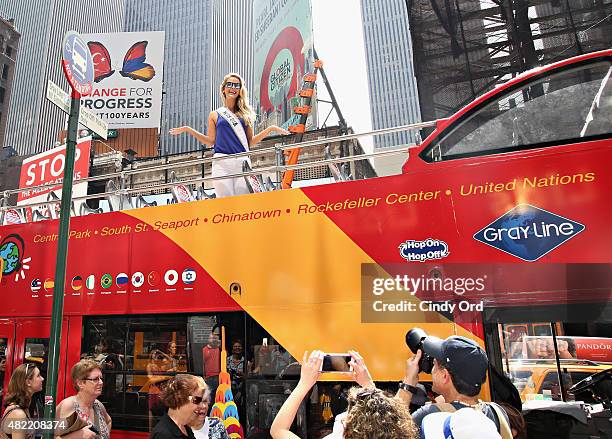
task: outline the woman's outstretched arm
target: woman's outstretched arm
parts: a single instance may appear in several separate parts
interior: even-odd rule
[[[300,379],[296,387],[284,403],[277,415],[271,427],[270,433],[273,439],[298,439],[300,438],[289,430],[294,420],[301,403],[311,389],[317,381],[324,355],[322,351],[314,350],[308,358],[308,352],[304,352]]]
[[[214,111],[209,114],[208,125],[208,130],[207,134],[200,133],[191,127],[187,126],[176,127],[169,130],[169,134],[174,135],[178,135],[184,133],[186,133],[197,139],[199,142],[208,146],[213,146],[215,142],[216,136],[216,115]]]
[[[263,130],[259,133],[253,137],[253,131],[251,127],[248,127],[247,132],[247,136],[249,140],[249,146],[253,146],[260,142],[263,139],[269,135],[273,132],[276,132],[283,135],[287,135],[291,133],[286,130],[275,125],[272,125]]]

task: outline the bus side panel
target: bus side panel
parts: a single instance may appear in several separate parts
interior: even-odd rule
[[[474,235],[521,204],[585,226],[536,261],[540,262],[608,262],[612,237],[606,220],[612,215],[612,207],[606,202],[612,182],[608,170],[612,166],[608,140],[575,146],[434,164],[426,172],[308,188],[272,192],[127,211],[75,219],[70,247],[66,308],[68,314],[119,314],[244,309],[298,359],[304,351],[317,348],[330,352],[342,352],[352,348],[371,359],[371,370],[378,380],[394,380],[403,374],[402,360],[408,353],[404,340],[405,333],[416,325],[441,338],[456,333],[481,338],[481,325],[455,325],[442,313],[407,312],[398,321],[373,323],[363,317],[364,297],[373,298],[373,287],[363,275],[365,267],[375,267],[380,281],[392,275],[382,264],[394,263],[401,267],[423,267],[420,262],[407,262],[399,249],[408,240],[422,241],[431,238],[446,242],[449,252],[433,262],[496,262],[525,263],[521,258],[475,239]],[[31,269],[22,277],[4,276],[2,288],[13,288],[7,310],[16,314],[42,308],[49,313],[51,300],[31,294],[32,278],[51,276],[53,263],[42,259],[53,254],[54,243],[40,242],[55,223],[18,226],[6,231],[23,234]],[[91,295],[75,289],[91,272],[97,281]],[[186,282],[181,276],[193,268],[198,276],[194,283]],[[136,282],[131,276],[142,272],[144,283]],[[543,236],[537,244],[546,247],[549,237]],[[93,250],[97,257],[81,257]],[[110,286],[99,283],[104,276]],[[518,214],[515,221],[527,220]]]
[[[83,323],[83,316],[69,316],[68,321],[67,352],[65,352],[66,358],[66,370],[64,386],[58,386],[58,401],[72,395],[76,394],[71,378],[70,373],[72,366],[80,360],[81,350],[81,339]],[[63,388],[63,395],[61,391]]]

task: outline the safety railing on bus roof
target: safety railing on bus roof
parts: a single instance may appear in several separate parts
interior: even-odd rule
[[[103,199],[107,200],[110,210],[125,210],[156,205],[143,199],[143,194],[169,189],[176,203],[215,198],[215,194],[209,194],[210,189],[205,189],[202,184],[209,181],[244,177],[251,192],[279,190],[283,172],[288,171],[327,166],[334,181],[345,181],[355,179],[341,165],[378,157],[406,153],[417,145],[390,147],[374,152],[333,158],[327,146],[325,150],[324,159],[292,165],[282,165],[282,152],[295,148],[309,148],[368,137],[426,128],[435,126],[438,121],[429,121],[360,133],[354,133],[282,145],[281,144],[232,155],[233,158],[247,157],[263,155],[273,152],[276,158],[276,165],[251,169],[247,162],[242,172],[220,176],[206,176],[180,181],[175,176],[174,169],[214,162],[224,157],[205,157],[164,164],[148,166],[136,169],[130,169],[79,179],[78,184],[99,181],[107,181],[104,192],[72,198],[71,216],[78,216],[102,213],[102,209],[88,207],[86,200]],[[42,201],[8,206],[8,198],[12,195],[27,191],[57,190],[58,185],[53,183],[33,187],[5,190],[0,197],[0,225],[28,222],[25,209],[31,209],[32,221],[47,219],[56,219],[58,208],[51,207],[61,202],[54,192],[50,192],[47,201]],[[149,185],[137,188],[126,188],[127,177],[138,174],[169,170],[173,169],[169,182]],[[276,183],[268,176],[276,173]],[[197,187],[194,195],[189,186]],[[265,182],[261,174],[267,175]],[[130,195],[136,196],[133,201]]]

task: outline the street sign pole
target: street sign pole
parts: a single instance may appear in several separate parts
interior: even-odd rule
[[[60,349],[64,302],[64,294],[70,220],[74,167],[80,105],[80,95],[74,90],[72,93],[67,136],[65,165],[61,199],[57,254],[56,261],[55,279],[48,359],[49,359],[45,397],[45,403],[44,418],[48,420],[55,419],[55,413],[58,375],[59,371]],[[54,438],[54,432],[49,432],[45,437]]]
[[[80,97],[91,94],[94,68],[91,54],[87,46],[77,32],[69,31],[64,38],[62,52],[62,68],[72,90],[69,117],[60,213],[59,229],[57,243],[57,251],[49,345],[47,377],[45,392],[45,400],[44,419],[49,420],[55,420],[55,413],[60,356],[66,270],[67,266],[68,240],[69,235],[75,155],[80,111]],[[45,431],[44,438],[51,439],[55,438],[55,432],[50,429]]]

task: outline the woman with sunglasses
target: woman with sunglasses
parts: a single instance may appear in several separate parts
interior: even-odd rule
[[[399,438],[414,439],[418,438],[418,430],[413,422],[407,409],[400,400],[386,395],[381,391],[372,386],[364,388],[353,388],[349,393],[349,401],[348,410],[343,421],[344,427],[343,432],[330,437],[349,439],[374,439]],[[305,352],[303,359],[300,379],[296,387],[281,408],[273,422],[270,433],[273,439],[296,439],[300,437],[289,431],[302,401],[307,395],[318,379],[324,356],[323,352],[314,350],[309,357]],[[355,358],[351,353],[354,362]]]
[[[203,397],[202,403],[196,410],[197,417],[190,424],[191,427],[196,439],[230,439],[226,429],[222,421],[217,418],[211,418],[207,416],[210,403],[210,394],[209,389],[205,381],[202,377],[196,377]]]
[[[103,377],[101,366],[96,362],[90,359],[83,359],[76,363],[71,370],[71,377],[74,388],[78,394],[69,397],[60,402],[57,408],[57,419],[63,419],[68,418],[72,413],[76,412],[78,416],[89,424],[89,426],[75,432],[62,436],[62,439],[109,439],[112,423],[111,419],[103,405],[97,398],[101,395],[103,387]]]
[[[5,400],[6,407],[2,416],[0,431],[5,434],[8,438],[15,439],[31,439],[35,437],[34,431],[14,427],[22,422],[26,422],[39,416],[30,412],[30,405],[34,394],[42,390],[44,378],[40,374],[38,367],[31,364],[27,363],[19,366],[15,369],[10,379]],[[0,432],[0,437],[4,436]]]
[[[150,439],[162,439],[185,438],[195,439],[194,433],[189,425],[194,422],[201,410],[206,405],[205,393],[198,380],[195,376],[187,374],[178,374],[168,382],[161,394],[161,401],[168,407],[168,411],[159,421],[150,433]]]
[[[236,73],[229,73],[224,77],[220,90],[225,105],[209,113],[207,134],[203,134],[188,126],[173,128],[168,132],[172,135],[178,135],[182,133],[187,133],[203,144],[214,147],[214,157],[228,157],[222,160],[214,160],[212,166],[212,178],[241,173],[244,160],[250,161],[246,157],[234,158],[231,155],[245,152],[273,132],[286,135],[291,133],[275,125],[270,126],[254,136],[253,127],[255,115],[248,101],[248,93],[241,76]],[[244,178],[238,178],[215,180],[214,184],[215,192],[217,197],[245,194],[249,192]]]

